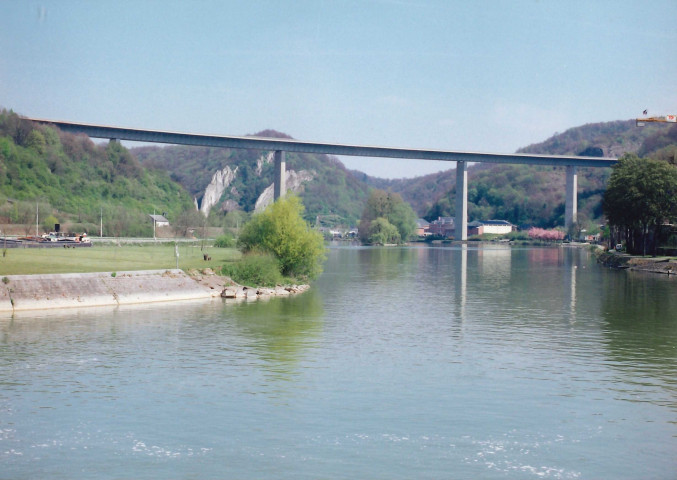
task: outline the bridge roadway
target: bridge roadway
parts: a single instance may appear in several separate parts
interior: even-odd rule
[[[26,118],[36,123],[53,125],[64,131],[76,134],[84,134],[94,138],[107,138],[111,140],[120,140],[226,148],[251,149],[275,151],[275,198],[285,195],[285,152],[309,153],[335,155],[398,158],[457,162],[456,177],[455,234],[457,239],[467,240],[467,168],[469,162],[477,162],[559,166],[566,167],[565,227],[568,227],[577,221],[577,167],[610,167],[617,163],[616,158],[549,155],[521,154],[506,154],[384,147],[312,142],[275,138],[225,136],[182,133],[87,124],[42,119]]]

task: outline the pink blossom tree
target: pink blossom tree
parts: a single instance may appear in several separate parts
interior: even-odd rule
[[[528,236],[533,239],[548,241],[559,241],[563,240],[565,235],[563,231],[552,229],[547,230],[542,228],[532,227],[528,232]]]

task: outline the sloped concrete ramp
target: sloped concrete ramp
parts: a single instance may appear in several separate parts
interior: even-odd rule
[[[109,272],[68,274],[28,275],[12,275],[3,277],[0,287],[0,312],[42,309],[53,309],[77,307],[113,306],[141,303],[204,299],[219,295],[221,292],[194,280],[181,270],[157,270],[151,271]]]

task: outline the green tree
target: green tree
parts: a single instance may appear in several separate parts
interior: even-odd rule
[[[50,232],[54,231],[55,227],[55,225],[59,223],[58,219],[52,214],[50,214],[42,220],[42,227],[45,232]]]
[[[371,193],[363,212],[360,222],[360,237],[363,243],[372,243],[370,237],[376,230],[372,229],[372,223],[379,219],[385,219],[389,225],[394,226],[400,237],[396,241],[378,242],[376,243],[399,243],[408,241],[413,235],[416,229],[416,216],[411,207],[408,203],[404,202],[399,194],[387,192],[382,190],[375,189]],[[380,231],[388,226],[382,222],[379,222],[377,230]]]
[[[367,233],[368,237],[368,243],[376,245],[396,244],[401,242],[401,238],[397,228],[384,217],[378,217],[371,222]]]
[[[46,144],[45,138],[42,133],[38,129],[34,129],[27,135],[26,142],[26,146],[29,148],[33,148],[37,153],[42,154],[44,153]]]
[[[409,240],[413,237],[417,227],[416,221],[417,217],[409,204],[403,201],[393,204],[391,212],[388,217],[388,221],[395,226],[399,234],[401,241],[405,242]]]
[[[325,249],[322,236],[319,232],[312,230],[310,226],[303,218],[304,207],[299,198],[293,195],[287,195],[269,206],[262,212],[254,215],[249,223],[244,226],[239,237],[238,244],[244,252],[259,251],[273,253],[280,263],[281,273],[286,276],[314,278],[322,271],[322,264],[325,258]]]
[[[614,167],[602,202],[603,210],[610,224],[616,230],[616,238],[625,237],[628,252],[646,255],[647,249],[655,254],[657,247],[656,241],[660,226],[666,221],[671,221],[677,218],[677,168],[665,162],[640,158],[633,154],[629,154],[622,157]]]
[[[199,212],[193,207],[189,207],[183,211],[177,216],[176,220],[171,223],[172,228],[176,236],[188,237],[192,230],[199,233],[206,220],[203,214]]]
[[[233,210],[228,212],[225,216],[223,223],[223,228],[224,232],[235,233],[235,234],[239,233],[240,228],[245,224],[248,218],[248,214],[241,210]]]
[[[120,237],[127,234],[133,221],[132,215],[130,211],[122,206],[114,206],[109,213],[107,221],[107,229],[114,237]]]
[[[24,226],[24,231],[25,235],[30,235],[32,230],[34,234],[36,211],[35,203],[20,201],[14,201],[10,213],[10,218],[11,222],[18,225],[20,224]]]

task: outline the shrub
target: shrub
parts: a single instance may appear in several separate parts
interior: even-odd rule
[[[221,248],[230,248],[235,247],[236,243],[235,238],[230,234],[225,234],[216,238],[214,242],[214,247]]]
[[[530,239],[528,232],[522,231],[515,231],[507,233],[503,237],[513,241],[521,240],[525,241]]]
[[[239,238],[238,244],[244,252],[259,251],[272,253],[278,260],[282,275],[315,278],[322,270],[322,263],[325,258],[325,249],[322,235],[318,232],[313,230],[303,218],[304,207],[299,198],[293,195],[287,195],[266,208],[266,210],[254,216],[250,222],[245,225]]]
[[[253,252],[244,255],[242,259],[235,263],[227,264],[222,267],[222,273],[229,276],[236,282],[243,285],[258,286],[274,286],[281,283],[283,279],[280,270],[280,266],[276,257],[269,253]]]
[[[51,232],[55,230],[55,225],[59,223],[59,220],[53,215],[51,214],[42,220],[42,226],[44,231],[47,232]]]
[[[93,234],[95,233],[98,235],[100,232],[100,225],[90,222],[76,222],[78,223],[73,223],[66,225],[67,226],[62,225],[62,231],[75,232],[85,232],[89,234]]]

